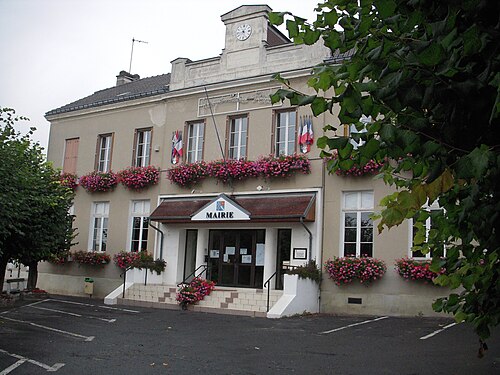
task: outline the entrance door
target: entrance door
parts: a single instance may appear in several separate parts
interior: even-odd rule
[[[222,286],[233,286],[261,288],[263,283],[264,249],[265,230],[211,230],[209,240],[209,269],[210,279]]]

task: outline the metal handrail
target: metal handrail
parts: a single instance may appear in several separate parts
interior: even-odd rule
[[[192,276],[195,278],[199,276],[208,269],[208,266],[205,264],[203,264],[198,267],[181,282],[177,284],[177,287],[179,287],[184,284],[186,284],[186,281]],[[201,268],[203,268],[202,271],[197,274],[196,275],[197,271]]]
[[[270,296],[270,289],[269,284],[270,286],[270,281],[277,275],[277,271],[275,271],[266,281],[263,286],[265,289],[267,285],[267,308],[266,312],[270,311],[269,310]]]

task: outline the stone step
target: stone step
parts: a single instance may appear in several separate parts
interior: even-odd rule
[[[239,315],[265,316],[267,311],[267,290],[258,289],[221,287],[216,287],[209,296],[205,296],[203,300],[189,306],[189,310],[228,314]],[[176,300],[176,295],[178,288],[175,286],[152,284],[148,285],[138,284],[134,284],[125,292],[125,298],[119,298],[118,302],[122,304],[127,304],[148,307],[171,308],[178,308],[178,304]],[[281,290],[271,290],[269,294],[269,304],[270,308],[276,303],[283,293]]]

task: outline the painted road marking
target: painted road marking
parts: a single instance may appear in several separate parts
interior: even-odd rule
[[[72,301],[61,300],[57,299],[47,299],[43,301],[51,301],[78,305],[90,307],[107,309],[110,310],[121,311],[135,313],[140,313],[140,311],[127,309],[113,307],[107,306],[103,306],[90,304]]]
[[[28,321],[15,319],[6,317],[1,315],[0,320],[3,319],[15,322],[27,324],[40,328],[48,330],[66,335],[78,338],[84,339],[84,341],[91,341],[96,337],[92,336],[86,336],[54,328],[42,325]]]
[[[0,352],[15,358],[19,360],[12,365],[0,372],[0,375],[4,375],[8,374],[21,365],[26,362],[33,364],[42,368],[49,372],[55,372],[66,364],[62,363],[57,363],[52,366],[42,363],[38,361],[27,358],[20,355],[8,352],[0,348]]]
[[[389,316],[385,316],[374,319],[360,322],[351,324],[334,329],[327,331],[321,332],[318,334],[327,334],[339,331],[345,329],[360,325],[366,324],[389,318],[387,317]]]
[[[94,319],[104,321],[110,323],[112,323],[116,321],[116,319],[109,319],[96,317],[90,316],[84,316],[80,314],[69,312],[68,312],[61,310],[46,308],[38,306],[28,305],[25,307],[30,307],[36,309],[54,312],[61,313],[59,314],[64,314],[76,317],[82,317],[90,319]]]
[[[422,340],[425,340],[434,336],[444,331],[445,330],[454,326],[459,323],[454,322],[454,323],[449,324],[440,329],[437,330],[425,336],[419,338]]]

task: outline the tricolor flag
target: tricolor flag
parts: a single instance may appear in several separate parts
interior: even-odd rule
[[[172,144],[171,163],[174,164],[178,164],[182,158],[183,152],[182,133],[176,130],[173,134],[172,140]]]
[[[312,116],[304,116],[300,121],[300,129],[301,129],[300,133],[299,142],[300,148],[302,153],[307,153],[309,152],[314,141],[314,137],[312,125]]]

